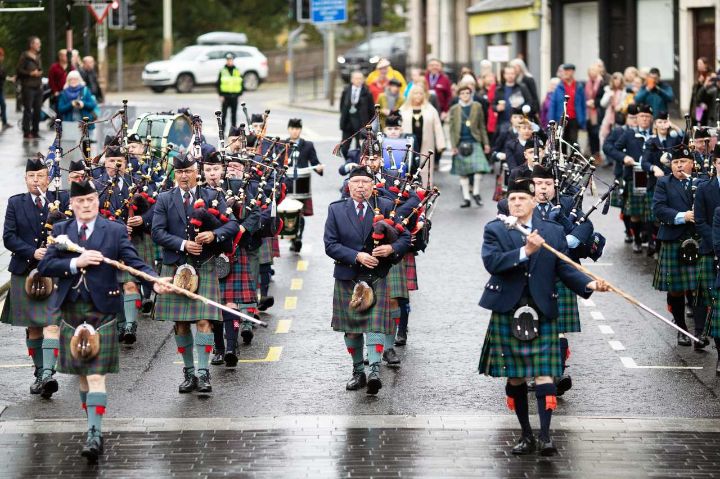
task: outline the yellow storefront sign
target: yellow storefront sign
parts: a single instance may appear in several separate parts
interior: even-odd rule
[[[469,35],[474,36],[498,33],[538,29],[540,26],[539,16],[535,14],[534,6],[500,11],[470,14],[469,19]]]

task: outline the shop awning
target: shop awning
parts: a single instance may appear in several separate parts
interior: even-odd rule
[[[541,21],[536,13],[536,0],[483,0],[467,9],[468,16],[469,34],[473,36],[498,33],[538,29]]]

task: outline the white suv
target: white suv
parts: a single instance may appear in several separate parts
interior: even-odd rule
[[[241,45],[224,45],[195,45],[187,47],[166,61],[152,62],[146,65],[142,73],[143,84],[159,94],[173,85],[179,93],[189,93],[197,85],[215,85],[219,74],[226,61],[225,57],[227,53],[232,53],[235,57],[235,65],[243,76],[243,89],[249,91],[256,90],[262,81],[266,80],[268,73],[268,64],[267,59],[256,47]]]

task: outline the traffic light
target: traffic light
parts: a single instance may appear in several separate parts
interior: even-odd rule
[[[137,27],[136,20],[136,15],[134,10],[134,6],[135,0],[125,0],[125,23],[124,27],[127,29],[133,30]]]
[[[367,14],[368,2],[371,4],[372,12],[372,17],[371,22],[373,26],[379,26],[382,22],[382,0],[356,0],[355,5],[355,13],[354,17],[357,24],[363,26],[367,26],[368,24]]]
[[[300,23],[306,23],[311,21],[310,4],[311,0],[288,0],[289,16],[290,20],[296,21]]]
[[[122,29],[123,25],[122,18],[122,14],[120,0],[116,0],[111,3],[111,8],[108,20],[108,28],[113,29]]]

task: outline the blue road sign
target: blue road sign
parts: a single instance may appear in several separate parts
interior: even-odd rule
[[[316,24],[339,23],[345,23],[347,20],[347,0],[311,0],[311,21]]]

